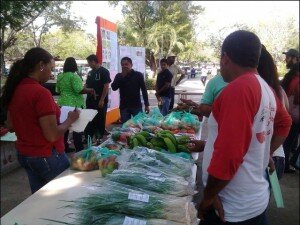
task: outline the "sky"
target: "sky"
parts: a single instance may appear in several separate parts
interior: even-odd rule
[[[234,24],[235,22],[244,23],[251,25],[258,23],[260,21],[268,21],[293,16],[296,20],[296,24],[299,24],[299,1],[192,1],[197,5],[205,6],[205,12],[195,19],[196,23],[196,31],[204,28],[201,26],[201,22],[206,20],[210,22],[211,26],[207,28],[207,32],[211,32],[216,31],[221,28],[228,25]],[[109,5],[107,1],[74,1],[71,10],[74,16],[81,16],[86,20],[87,24],[84,28],[87,32],[96,35],[96,28],[95,19],[98,15],[113,22],[121,21],[123,18],[120,5],[115,8]],[[202,32],[196,32],[204,35],[206,34]]]

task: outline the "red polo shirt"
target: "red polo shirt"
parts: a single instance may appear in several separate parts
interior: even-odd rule
[[[49,115],[56,115],[57,121],[59,125],[60,109],[55,102],[50,92],[39,84],[36,80],[29,78],[24,78],[17,87],[15,91],[12,99],[8,108],[12,124],[14,128],[17,138],[16,148],[21,155],[35,157],[46,157],[51,156],[52,149],[55,148],[60,153],[64,151],[64,144],[63,137],[59,138],[56,142],[49,142],[43,135],[43,133],[39,123],[39,118]]]

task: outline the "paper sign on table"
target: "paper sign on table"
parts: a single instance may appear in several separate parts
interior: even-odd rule
[[[129,192],[128,199],[131,200],[139,201],[148,203],[149,201],[149,195],[147,194],[142,194],[134,192]]]
[[[277,175],[276,170],[271,174],[270,175],[269,171],[268,169],[269,181],[270,179],[271,189],[272,189],[276,204],[277,208],[284,208],[284,204],[281,190]]]
[[[93,119],[96,115],[98,113],[97,110],[91,109],[77,109],[80,111],[80,115],[78,120],[73,123],[70,128],[71,131],[79,132],[83,132],[88,123],[93,120]],[[69,111],[74,111],[75,107],[72,107],[64,106],[61,108],[61,112],[60,121],[61,123],[65,121],[67,119]]]
[[[136,219],[129,217],[126,216],[124,221],[123,224],[124,225],[146,225],[147,223],[146,221],[142,220]]]

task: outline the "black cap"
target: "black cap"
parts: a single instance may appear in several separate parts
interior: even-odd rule
[[[237,64],[244,67],[251,67],[255,68],[258,66],[260,54],[261,54],[261,43],[258,37],[254,33],[247,31],[243,30],[239,30],[232,33],[226,37],[222,45],[222,54],[226,53],[231,60]]]
[[[295,49],[290,49],[286,52],[284,52],[282,53],[288,56],[297,57],[299,57],[299,52]]]

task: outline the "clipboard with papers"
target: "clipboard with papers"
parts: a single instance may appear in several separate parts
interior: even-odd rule
[[[267,170],[271,191],[273,192],[273,194],[276,204],[277,208],[284,208],[284,205],[283,198],[279,182],[277,175],[276,170],[271,174],[270,175],[269,168]]]
[[[81,111],[80,112],[79,119],[72,124],[70,128],[70,131],[79,132],[83,132],[89,122],[93,120],[93,119],[96,115],[98,113],[97,110],[91,109],[82,109],[78,108],[77,110]],[[60,123],[62,123],[67,119],[69,111],[74,111],[75,109],[75,107],[63,106],[61,108]]]

